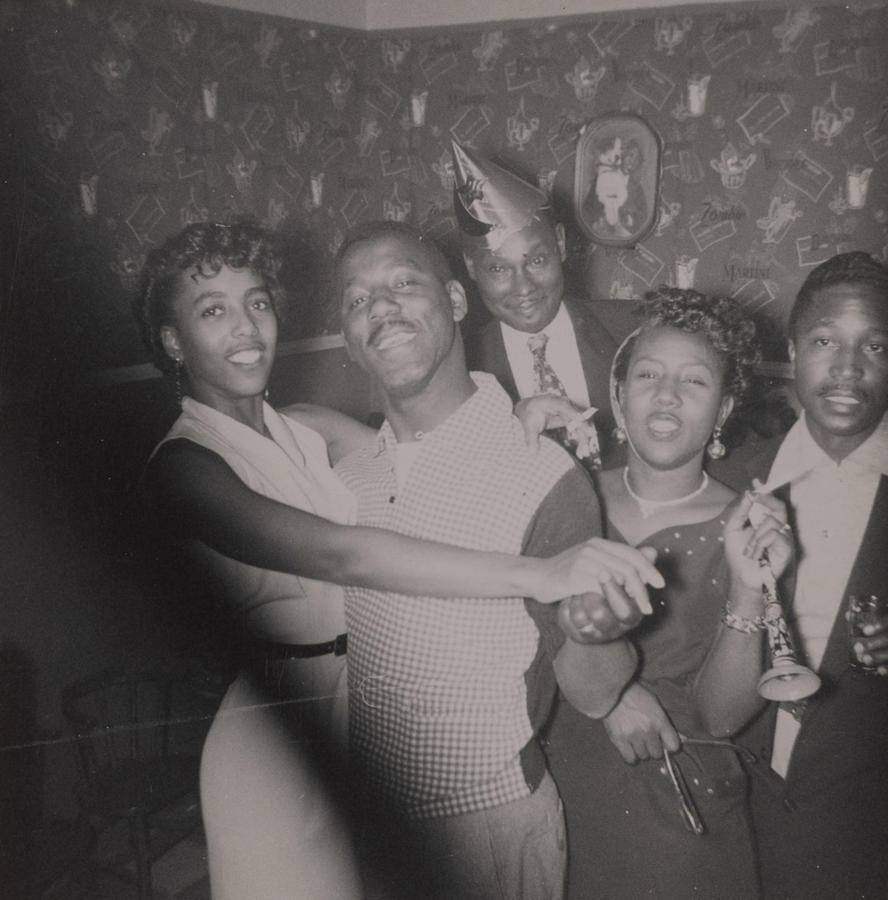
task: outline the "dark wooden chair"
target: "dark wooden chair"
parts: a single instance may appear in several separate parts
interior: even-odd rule
[[[200,827],[198,776],[200,747],[209,722],[204,703],[195,693],[183,670],[175,668],[133,673],[106,671],[70,684],[63,690],[62,709],[76,736],[76,743],[84,778],[81,807],[98,834],[126,830],[127,841],[108,840],[105,853],[97,853],[96,865],[137,884],[140,898],[152,898],[152,862]]]
[[[74,818],[47,817],[45,813],[45,774],[47,770],[47,751],[62,748],[66,755],[71,746],[65,735],[55,731],[34,730],[27,745],[0,752],[0,782],[3,786],[0,819],[3,823],[0,837],[0,895],[25,900],[87,900],[96,896],[96,884],[88,862],[95,842],[95,835],[84,815],[79,814]]]

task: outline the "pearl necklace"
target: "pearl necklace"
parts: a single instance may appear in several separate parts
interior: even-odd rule
[[[638,495],[630,485],[628,476],[629,466],[624,466],[622,473],[622,478],[627,492],[639,507],[643,519],[647,519],[661,509],[685,504],[703,493],[709,485],[709,478],[704,469],[702,472],[702,480],[699,486],[690,493],[681,497],[667,500],[649,500]]]

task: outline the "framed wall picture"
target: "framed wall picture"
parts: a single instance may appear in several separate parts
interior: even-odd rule
[[[661,141],[658,134],[641,116],[620,113],[601,116],[589,122],[582,131],[577,145],[574,197],[577,219],[582,231],[593,241],[602,245],[618,247],[634,247],[650,230],[656,222],[661,161]]]

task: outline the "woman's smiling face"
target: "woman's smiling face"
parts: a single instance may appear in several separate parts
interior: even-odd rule
[[[164,327],[161,333],[165,348],[170,356],[184,362],[195,399],[226,412],[240,400],[263,395],[274,359],[278,332],[278,323],[271,295],[262,277],[249,269],[233,269],[223,265],[217,273],[208,277],[193,269],[184,272],[179,280],[179,287],[173,304],[174,324]]]

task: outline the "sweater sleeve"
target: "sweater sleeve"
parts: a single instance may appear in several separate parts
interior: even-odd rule
[[[528,599],[526,605],[540,632],[540,651],[534,664],[542,669],[537,673],[542,682],[553,676],[564,695],[580,712],[593,717],[604,716],[615,705],[624,687],[634,673],[636,658],[633,647],[624,639],[601,644],[580,644],[566,639],[558,623],[558,604],[544,605]],[[555,484],[538,509],[525,534],[523,553],[547,558],[589,538],[602,536],[601,508],[591,478],[576,464]]]

